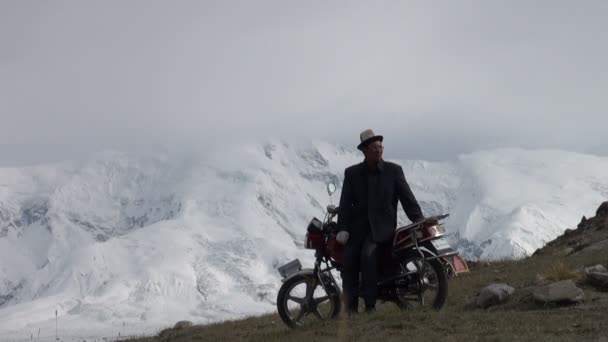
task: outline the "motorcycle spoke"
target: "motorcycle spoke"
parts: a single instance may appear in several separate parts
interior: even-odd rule
[[[312,312],[318,319],[323,320],[325,319],[322,315],[318,309],[319,308],[315,308]]]
[[[323,296],[325,297],[316,298],[314,301],[316,306],[317,305],[318,305],[325,301],[329,300],[330,298],[329,296]]]
[[[287,300],[291,300],[301,305],[304,304],[305,300],[305,298],[293,297],[294,296],[289,296],[288,295]]]
[[[312,286],[307,280],[306,285],[306,295],[305,299],[310,299],[313,297],[314,291],[316,287],[317,286]]]
[[[303,318],[308,312],[302,307],[297,317],[296,317],[294,321],[298,324],[301,324],[301,321]]]

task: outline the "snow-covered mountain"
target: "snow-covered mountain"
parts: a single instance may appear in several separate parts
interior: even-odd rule
[[[301,249],[306,225],[313,216],[321,217],[328,200],[325,183],[332,181],[341,186],[344,168],[361,160],[360,152],[320,142],[298,147],[277,140],[265,144],[240,146],[211,155],[182,157],[168,156],[136,157],[118,153],[103,153],[86,162],[72,162],[24,168],[0,169],[0,339],[36,336],[39,327],[41,340],[54,338],[56,309],[60,336],[77,339],[152,332],[183,319],[201,323],[274,310],[275,295],[281,283],[276,267],[296,257],[311,264],[313,251]],[[401,166],[426,215],[450,212],[447,227],[452,242],[466,257],[489,259],[526,256],[577,223],[583,215],[592,216],[597,206],[608,198],[608,158],[558,151],[534,151],[508,149],[473,153],[448,162],[397,161]],[[408,221],[400,212],[400,224]]]

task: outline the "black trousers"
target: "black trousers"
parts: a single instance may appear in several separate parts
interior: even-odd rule
[[[359,287],[359,272],[361,272],[361,284],[362,294],[366,307],[375,306],[377,295],[378,269],[378,260],[381,248],[381,244],[374,242],[370,233],[368,233],[349,239],[344,248],[343,257],[343,267],[341,273],[343,284],[345,306],[346,312],[356,312],[358,307]]]

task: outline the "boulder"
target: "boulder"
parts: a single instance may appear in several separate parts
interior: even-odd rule
[[[585,247],[581,252],[595,251],[600,250],[608,249],[608,239],[604,239],[586,246]]]
[[[479,294],[476,300],[476,305],[481,308],[486,308],[498,304],[505,302],[515,292],[514,288],[509,286],[505,284],[491,284],[482,289]]]
[[[599,207],[596,212],[596,216],[599,216],[608,215],[608,201],[604,202],[603,202]]]
[[[584,268],[584,271],[586,275],[593,272],[602,273],[608,273],[608,269],[606,269],[603,265],[599,264],[597,265]]]
[[[555,254],[558,256],[568,256],[574,252],[574,248],[570,247],[565,247],[567,248],[562,249]]]
[[[602,265],[598,265],[600,264],[594,266],[585,268],[585,273],[587,282],[595,286],[600,289],[604,290],[608,290],[608,270]]]
[[[578,303],[584,301],[584,294],[583,290],[575,286],[575,285],[570,279],[556,282],[537,288],[533,293],[533,297],[536,302],[545,304],[554,303],[558,304],[567,303]]]
[[[179,330],[180,329],[184,329],[192,327],[193,323],[190,321],[183,320],[185,321],[180,321],[176,323],[173,329]]]
[[[587,279],[589,283],[593,285],[602,290],[608,290],[608,273],[601,273],[593,272],[588,274],[587,275]]]
[[[586,224],[587,220],[586,216],[583,216],[580,222],[577,226],[577,228],[579,228],[584,225]]]

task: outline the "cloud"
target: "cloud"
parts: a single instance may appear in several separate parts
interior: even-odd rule
[[[261,140],[268,136],[292,139],[322,139],[356,146],[359,131],[369,127],[385,135],[387,147],[403,158],[443,159],[474,150],[505,146],[553,148],[608,154],[603,138],[603,127],[607,127],[608,43],[606,18],[608,3],[588,0],[584,6],[570,2],[548,1],[499,3],[483,1],[441,2],[364,2],[287,4],[279,1],[253,2],[144,1],[83,3],[82,2],[13,2],[0,4],[0,111],[3,133],[0,137],[0,166],[81,157],[105,148],[129,151],[153,150],[161,146],[196,149],[219,143]]]

